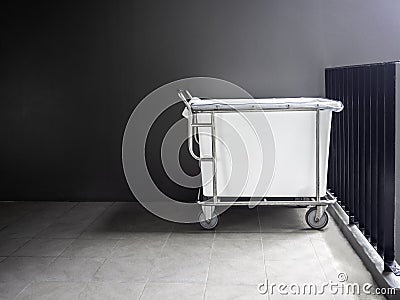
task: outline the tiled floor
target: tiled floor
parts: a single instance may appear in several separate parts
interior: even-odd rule
[[[135,203],[95,203],[19,202],[15,203],[0,203],[0,299],[194,299],[278,299],[282,298],[309,299],[384,299],[377,296],[366,295],[358,296],[333,296],[329,293],[318,296],[282,296],[276,291],[262,295],[257,290],[257,285],[268,280],[270,285],[279,283],[296,284],[315,283],[320,287],[329,281],[338,282],[337,275],[344,271],[348,277],[347,282],[364,283],[373,283],[371,276],[333,222],[323,231],[310,231],[304,221],[305,209],[281,207],[260,207],[253,209],[245,207],[233,207],[220,216],[220,222],[215,231],[204,231],[197,225],[174,224],[157,218]]]

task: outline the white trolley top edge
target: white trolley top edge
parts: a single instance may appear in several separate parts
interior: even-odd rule
[[[340,101],[323,98],[300,97],[298,98],[274,98],[252,99],[202,99],[194,97],[189,100],[188,104],[193,112],[231,111],[254,111],[277,110],[330,110],[335,112],[339,112],[343,110],[343,105]]]

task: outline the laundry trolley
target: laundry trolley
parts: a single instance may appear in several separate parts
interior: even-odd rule
[[[188,119],[188,149],[192,157],[199,161],[201,173],[202,187],[199,191],[198,204],[201,204],[202,211],[199,216],[199,224],[206,229],[213,229],[218,224],[218,217],[215,211],[216,206],[264,205],[303,206],[310,207],[305,216],[307,224],[314,229],[323,229],[328,223],[327,207],[337,200],[327,189],[327,176],[330,130],[332,112],[340,112],[343,108],[341,101],[319,98],[281,98],[259,99],[213,99],[193,97],[188,90],[178,90],[178,95],[186,106],[183,115]],[[194,151],[194,140],[198,145],[198,150]]]

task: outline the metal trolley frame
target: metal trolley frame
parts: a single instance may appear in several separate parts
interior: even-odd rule
[[[315,112],[315,124],[316,136],[315,140],[316,150],[316,175],[315,179],[316,185],[315,198],[305,198],[299,201],[297,200],[289,201],[291,200],[267,200],[265,197],[262,201],[256,202],[257,205],[270,206],[309,206],[311,207],[307,212],[305,216],[307,224],[314,229],[323,229],[328,223],[328,217],[326,210],[329,205],[335,203],[337,199],[333,194],[328,191],[324,197],[320,197],[320,111],[324,109],[318,106],[314,107],[304,107],[300,108],[287,105],[283,108],[266,108],[231,110],[206,110],[194,111],[188,101],[193,98],[187,90],[178,90],[178,96],[183,101],[187,108],[188,112],[188,148],[189,152],[193,158],[200,162],[206,161],[211,162],[213,167],[212,186],[213,196],[209,199],[204,201],[199,197],[197,203],[201,205],[202,211],[199,217],[199,222],[202,227],[206,229],[213,229],[218,224],[218,217],[215,213],[216,206],[242,206],[249,205],[249,201],[223,201],[218,197],[217,184],[216,142],[215,133],[215,113],[234,113],[238,111],[243,112],[255,112],[266,111],[270,112],[283,111],[311,111]],[[193,149],[193,137],[198,143],[197,135],[199,127],[206,127],[211,128],[211,156],[207,157],[201,157],[196,154]],[[207,123],[199,123],[196,115],[198,112],[205,113],[209,113],[211,117],[211,122]]]

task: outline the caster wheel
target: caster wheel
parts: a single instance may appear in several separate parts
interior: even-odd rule
[[[313,207],[308,210],[305,216],[306,222],[311,228],[319,230],[323,229],[328,223],[329,217],[328,219],[328,215],[325,211],[321,217],[317,222],[315,219],[315,218],[317,211],[316,207]]]
[[[214,212],[212,217],[210,220],[206,220],[206,218],[204,212],[201,212],[199,216],[199,222],[202,228],[209,230],[210,230],[216,227],[218,223],[218,217]]]

